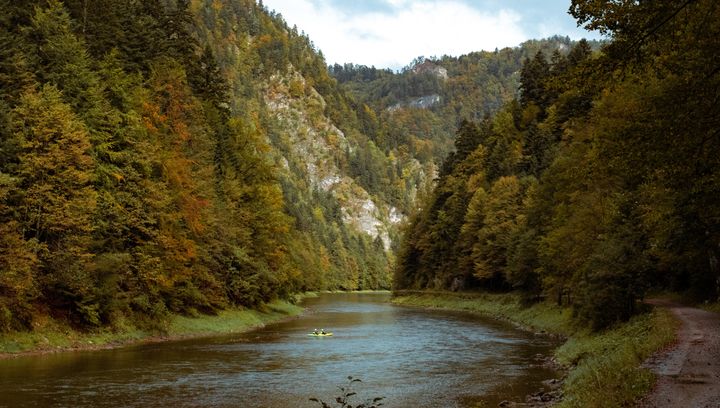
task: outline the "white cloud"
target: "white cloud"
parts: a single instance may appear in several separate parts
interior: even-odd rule
[[[394,7],[400,7],[410,3],[410,0],[385,0],[385,2]]]
[[[398,0],[384,0],[395,9],[393,13],[370,12],[346,13],[333,7],[329,0],[264,0],[265,6],[281,13],[290,26],[297,24],[299,29],[305,31],[325,56],[328,63],[342,63],[347,62],[397,69],[408,64],[417,56],[459,55],[474,51],[485,50],[517,45],[528,38],[521,27],[521,18],[519,14],[508,10],[485,12],[474,9],[459,1],[424,0],[420,1]]]

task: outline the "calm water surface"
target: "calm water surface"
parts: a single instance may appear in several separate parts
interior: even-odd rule
[[[364,381],[355,388],[361,398],[384,396],[386,407],[461,407],[494,406],[503,399],[521,400],[523,396],[541,388],[540,381],[557,376],[554,372],[539,366],[538,354],[549,355],[555,344],[547,338],[534,336],[501,323],[481,319],[468,314],[404,308],[388,304],[388,294],[333,294],[307,300],[304,305],[310,309],[304,316],[247,333],[216,338],[138,346],[113,350],[24,357],[0,362],[0,407],[313,407],[309,396],[331,401],[349,374]],[[306,335],[315,328],[324,328],[335,333],[334,337],[314,338]]]

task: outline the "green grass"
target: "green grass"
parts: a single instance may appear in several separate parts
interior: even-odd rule
[[[655,309],[654,311],[636,316],[628,322],[599,333],[579,332],[572,336],[555,353],[560,363],[573,367],[569,373],[564,387],[565,398],[557,407],[613,407],[630,406],[638,399],[650,391],[654,382],[654,375],[648,370],[639,366],[655,352],[670,344],[674,339],[678,323],[666,309]]]
[[[573,324],[569,310],[543,303],[524,308],[520,306],[517,294],[469,294],[432,293],[428,294],[405,294],[392,299],[395,304],[468,311],[491,317],[510,321],[535,331],[539,330],[566,336],[566,342],[555,351],[555,358],[569,370],[563,387],[564,399],[556,406],[561,408],[576,407],[614,407],[633,406],[636,400],[649,392],[654,381],[654,375],[640,366],[648,357],[674,340],[678,323],[667,310],[659,309],[635,317],[628,322],[595,334]]]
[[[45,352],[65,350],[106,347],[115,344],[122,344],[140,340],[152,336],[153,333],[133,327],[126,327],[121,330],[112,330],[106,329],[89,332],[82,332],[75,330],[63,322],[49,320],[44,322],[32,332],[21,332],[3,333],[0,337],[0,353]]]
[[[196,317],[172,316],[163,326],[164,330],[144,330],[138,328],[130,322],[119,321],[113,329],[105,328],[89,332],[76,331],[63,322],[50,319],[38,322],[34,331],[7,333],[0,335],[0,353],[47,352],[78,349],[104,348],[156,339],[168,339],[206,336],[245,331],[301,313],[303,308],[286,302],[276,301],[265,305],[257,310],[241,309],[225,310],[214,316],[202,315]]]
[[[720,301],[711,302],[707,301],[699,301],[690,293],[678,293],[665,291],[650,292],[645,298],[649,299],[653,298],[666,300],[687,306],[699,308],[708,311],[716,313],[720,313]]]
[[[394,304],[432,308],[468,311],[501,320],[506,320],[535,332],[544,332],[566,336],[570,335],[575,331],[570,314],[570,310],[545,303],[537,304],[531,307],[522,307],[519,301],[519,296],[515,294],[461,293],[442,292],[426,293],[416,293],[407,292],[394,296],[392,300]]]
[[[301,307],[284,302],[278,301],[274,301],[257,310],[226,310],[221,312],[216,316],[189,317],[179,316],[175,316],[171,321],[168,328],[168,335],[173,336],[180,336],[231,333],[245,331],[252,328],[261,326],[269,322],[277,321],[286,317],[299,314],[302,310]]]

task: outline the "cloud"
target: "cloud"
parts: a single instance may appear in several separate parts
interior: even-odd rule
[[[528,38],[521,25],[521,16],[512,10],[503,10],[488,12],[477,10],[460,1],[420,0],[383,0],[388,7],[349,10],[341,8],[329,0],[264,0],[265,6],[281,13],[290,26],[297,24],[299,29],[305,31],[325,56],[328,63],[352,63],[398,69],[420,56],[462,55],[473,51],[486,50],[517,45]]]
[[[400,7],[410,3],[410,0],[385,0],[385,2],[394,7]]]

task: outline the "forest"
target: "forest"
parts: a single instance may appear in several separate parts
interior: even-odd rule
[[[442,164],[436,188],[407,224],[397,261],[394,284],[397,289],[482,289],[492,291],[519,291],[528,304],[544,299],[572,307],[576,320],[597,330],[627,319],[637,312],[637,303],[651,290],[665,289],[685,293],[697,301],[717,301],[720,290],[719,246],[720,242],[720,173],[718,105],[720,94],[720,66],[717,61],[719,5],[710,1],[616,2],[574,0],[570,11],[580,24],[612,37],[597,53],[581,40],[566,54],[539,52],[524,61],[520,74],[519,95],[493,115],[477,120],[464,120],[457,128],[454,151]]]
[[[688,293],[699,301],[719,298],[720,196],[718,113],[718,5],[708,0],[653,2],[572,1],[570,11],[580,24],[609,36],[609,42],[572,41],[562,37],[528,41],[517,47],[453,57],[419,57],[400,72],[350,64],[329,66],[306,34],[254,0],[0,0],[0,285],[0,332],[30,330],[44,318],[62,319],[81,329],[122,326],[128,320],[151,328],[171,315],[212,314],[229,307],[251,308],[307,290],[405,289],[519,291],[527,304],[545,299],[572,308],[578,321],[598,329],[636,314],[636,301],[655,288]]]
[[[153,327],[171,314],[214,313],[227,307],[251,307],[309,289],[389,288],[388,256],[380,240],[347,225],[337,199],[325,191],[306,185],[306,177],[270,144],[285,132],[264,103],[271,76],[296,70],[305,74],[306,82],[321,92],[328,107],[315,115],[337,117],[338,127],[353,129],[352,112],[309,40],[254,1],[196,2],[180,1],[3,1],[0,28],[0,252],[0,331],[32,329],[34,322],[49,317],[68,321],[77,328],[123,325],[124,320]],[[357,156],[372,146],[352,140]],[[350,159],[343,150],[337,166],[348,167]]]

